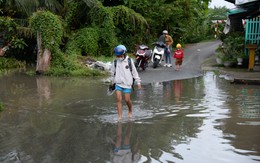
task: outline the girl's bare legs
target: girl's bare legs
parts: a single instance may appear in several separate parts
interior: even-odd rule
[[[130,97],[130,93],[125,93],[124,97],[125,99],[125,101],[128,107],[128,117],[131,118],[132,116],[132,103]]]
[[[117,104],[118,118],[120,121],[122,118],[122,92],[120,91],[116,91]]]
[[[178,64],[175,65],[175,69],[177,72],[178,68]]]
[[[122,139],[122,124],[119,120],[118,124],[117,129],[116,139],[115,148],[119,149],[121,145]]]
[[[178,67],[175,69],[180,70],[180,65],[175,66]]]
[[[132,130],[132,123],[130,122],[128,122],[127,128],[124,140],[124,145],[129,146],[130,145],[130,141]]]

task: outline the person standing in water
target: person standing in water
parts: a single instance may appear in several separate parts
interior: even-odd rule
[[[132,89],[132,85],[136,82],[139,90],[140,88],[141,90],[141,80],[133,62],[131,58],[128,57],[126,53],[127,51],[126,47],[123,45],[119,45],[114,48],[114,52],[117,58],[117,59],[114,60],[111,70],[112,82],[112,84],[115,84],[115,88],[117,103],[118,119],[121,120],[122,118],[122,97],[124,93],[124,99],[127,105],[128,109],[128,117],[131,118],[132,116],[132,103],[130,97],[130,96]]]

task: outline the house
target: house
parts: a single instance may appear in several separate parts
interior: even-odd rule
[[[228,18],[224,32],[225,33],[227,33],[231,31],[244,31],[245,29],[245,43],[246,47],[245,51],[249,56],[249,70],[254,69],[260,70],[260,61],[259,57],[260,53],[260,1],[258,0],[224,0],[233,4],[237,6],[236,7],[235,9],[230,9],[228,13]],[[254,54],[257,53],[257,55]]]

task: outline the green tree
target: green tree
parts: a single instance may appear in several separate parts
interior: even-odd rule
[[[40,9],[43,9],[51,11],[55,13],[62,13],[63,9],[63,4],[59,2],[61,2],[65,3],[65,1],[55,0],[47,0],[49,1],[41,0],[2,0],[0,5],[4,8],[0,8],[2,12],[1,11],[0,15],[4,17],[6,16],[11,17],[16,24],[16,28],[17,28],[15,36],[17,36],[14,38],[20,38],[12,40],[12,56],[24,60],[28,60],[32,59],[33,63],[35,57],[31,57],[33,54],[33,50],[35,50],[35,46],[36,42],[34,37],[32,37],[32,31],[30,27],[29,26],[29,19],[31,15],[35,12]],[[18,49],[24,48],[25,45],[28,45],[26,49],[20,50]],[[10,32],[8,33],[12,35]]]
[[[209,0],[112,0],[24,0],[0,0],[1,5],[0,12],[1,16],[9,16],[16,22],[20,37],[24,38],[29,47],[34,47],[38,39],[38,50],[44,50],[41,52],[38,51],[38,59],[45,50],[49,50],[52,57],[53,64],[57,64],[59,68],[71,67],[68,71],[78,69],[73,66],[76,56],[82,55],[95,56],[102,56],[100,55],[111,56],[113,53],[113,47],[117,44],[126,44],[129,53],[134,50],[134,44],[139,44],[143,43],[148,44],[157,40],[163,30],[166,28],[173,37],[175,43],[197,42],[205,38],[209,30],[209,20],[207,16]],[[46,15],[44,20],[39,13],[43,11]],[[69,55],[71,62],[65,59]],[[31,26],[29,26],[29,18],[31,18]],[[41,21],[46,21],[45,27]],[[32,32],[37,36],[32,38]],[[47,28],[51,29],[52,31],[47,32]],[[32,51],[23,53],[30,54]],[[54,31],[58,31],[58,33],[51,33]],[[38,69],[45,72],[45,69]],[[48,25],[53,25],[54,29]],[[62,61],[57,61],[59,59]]]
[[[207,17],[208,15],[209,20],[225,20],[227,18],[227,14],[228,10],[226,7],[214,7],[213,9],[209,8],[209,11]]]
[[[41,74],[48,70],[50,65],[51,53],[57,51],[59,46],[61,42],[62,34],[62,24],[59,18],[55,15],[50,12],[46,11],[37,11],[30,19],[30,23],[33,30],[37,35],[37,43],[38,47],[37,60],[36,72]]]

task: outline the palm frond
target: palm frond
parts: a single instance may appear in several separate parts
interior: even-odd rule
[[[29,16],[38,8],[40,4],[38,0],[15,0],[15,4],[14,5],[18,8],[22,10],[22,11],[26,13],[27,16]]]
[[[31,28],[27,27],[17,27],[18,35],[23,36],[27,38],[28,38],[32,37],[32,33]]]
[[[141,14],[137,13],[133,10],[127,7],[123,6],[115,6],[117,7],[113,7],[114,13],[114,18],[116,18],[116,22],[118,22],[122,21],[122,16],[124,19],[123,21],[127,21],[132,22],[129,24],[133,24],[135,29],[136,27],[136,25],[144,26],[148,27],[148,24],[146,20]]]

